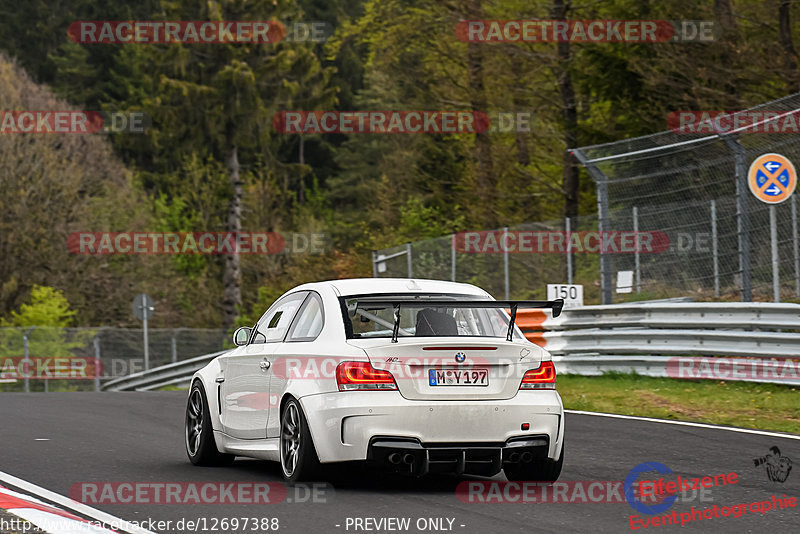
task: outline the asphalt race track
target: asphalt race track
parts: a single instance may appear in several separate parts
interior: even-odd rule
[[[2,424],[0,470],[66,496],[73,485],[85,482],[270,482],[282,484],[277,464],[240,458],[227,468],[196,468],[188,462],[183,445],[184,392],[153,392],[149,393],[96,393],[4,394],[0,401]],[[626,502],[601,503],[465,502],[455,495],[459,480],[448,477],[416,479],[378,475],[353,469],[332,478],[332,482],[313,487],[313,498],[306,487],[288,489],[287,498],[278,504],[89,504],[95,508],[130,521],[172,521],[173,527],[155,532],[186,532],[173,526],[179,521],[205,519],[205,532],[225,532],[211,529],[213,518],[278,518],[279,532],[300,533],[393,532],[451,532],[467,534],[534,532],[630,532],[629,516],[640,515]],[[700,509],[771,500],[773,495],[800,498],[800,465],[795,466],[785,483],[769,481],[764,466],[754,467],[753,458],[767,454],[771,446],[778,446],[782,454],[800,464],[800,440],[642,421],[567,414],[567,457],[560,481],[623,481],[631,469],[643,462],[660,462],[673,470],[671,477],[695,478],[733,472],[739,476],[735,484],[711,488],[704,496],[685,503],[680,499],[667,511],[689,512],[693,506]],[[687,523],[682,532],[754,532],[779,534],[797,532],[800,525],[800,502],[797,507],[707,519]],[[411,518],[406,530],[376,529],[374,523],[355,522],[356,518]],[[672,532],[682,527],[677,525],[651,526],[646,532]],[[493,480],[506,480],[501,474]]]

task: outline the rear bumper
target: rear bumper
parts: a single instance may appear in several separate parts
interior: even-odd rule
[[[373,459],[380,460],[382,453],[391,454],[393,449],[380,443],[401,443],[418,450],[416,454],[422,463],[423,451],[428,450],[428,470],[433,473],[436,459],[440,456],[449,463],[456,459],[455,471],[459,470],[461,451],[471,459],[484,460],[499,456],[501,463],[510,457],[512,445],[517,439],[539,440],[530,453],[557,461],[564,433],[563,409],[560,397],[554,389],[533,391],[521,391],[511,399],[495,401],[413,401],[405,399],[396,391],[337,392],[306,396],[300,399],[320,461],[324,463]],[[529,423],[528,431],[520,430],[523,423]]]
[[[546,458],[549,445],[549,435],[514,438],[504,443],[493,444],[487,443],[424,444],[412,439],[385,438],[379,437],[371,439],[368,451],[368,459],[377,465],[399,473],[421,476],[428,474],[441,474],[493,476],[498,473],[505,465],[512,464],[528,463]]]

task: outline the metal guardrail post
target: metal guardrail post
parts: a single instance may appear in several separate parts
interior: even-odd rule
[[[180,329],[174,329],[171,338],[171,359],[172,363],[177,362],[177,336],[180,332]]]
[[[595,164],[588,160],[581,150],[577,149],[569,149],[573,155],[587,170],[594,179],[596,183],[598,214],[598,228],[601,238],[600,264],[602,304],[612,304],[612,271],[611,258],[604,245],[604,232],[610,231],[610,221],[608,191],[608,179],[606,175],[599,170]]]
[[[796,297],[800,297],[800,244],[798,241],[798,229],[797,206],[797,195],[793,195],[792,198],[791,208],[792,230],[794,261],[795,282],[796,288]]]
[[[710,202],[711,220],[712,230],[712,257],[713,265],[714,287],[714,295],[717,299],[720,295],[719,279],[718,246],[717,218],[716,211],[716,201],[712,199]]]
[[[503,232],[502,245],[503,243],[504,277],[504,290],[505,300],[509,300],[510,288],[509,263],[509,254],[507,244],[508,227],[504,227]]]
[[[99,392],[100,390],[100,373],[101,369],[100,360],[100,343],[99,334],[93,338],[95,365],[94,391]]]
[[[773,296],[776,303],[780,302],[780,291],[779,268],[778,246],[776,206],[774,205],[769,205],[770,221],[771,260],[772,264],[773,284]]]
[[[640,261],[639,238],[638,207],[634,206],[632,209],[633,223],[635,246],[634,261],[635,259],[635,285],[637,294],[641,292],[641,280]]]
[[[413,272],[412,255],[411,244],[410,242],[406,244],[407,264],[408,274],[408,278],[413,278]]]
[[[571,221],[569,217],[565,217],[565,226],[567,247],[567,280],[569,285],[573,285],[573,254],[570,248],[571,238]]]
[[[751,271],[750,267],[749,210],[747,205],[748,197],[746,154],[744,148],[739,144],[738,140],[733,138],[729,135],[722,135],[721,138],[735,154],[735,161],[736,204],[739,262],[739,268],[742,279],[742,302],[752,302]]]
[[[451,238],[451,281],[456,282],[456,235],[452,233]]]
[[[29,337],[35,328],[35,326],[30,328],[23,334],[24,352],[24,357],[23,359],[25,371],[24,382],[24,389],[25,393],[30,392],[30,386],[29,369],[30,365],[29,350]]]

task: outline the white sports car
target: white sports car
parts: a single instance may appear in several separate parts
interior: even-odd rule
[[[420,476],[431,472],[493,476],[503,470],[509,480],[556,481],[563,466],[564,423],[562,401],[555,388],[556,372],[549,353],[526,339],[513,321],[519,308],[552,308],[554,317],[560,314],[564,301],[495,301],[488,293],[472,285],[430,280],[398,279],[353,279],[304,284],[286,293],[271,306],[253,328],[239,328],[234,334],[235,349],[218,357],[194,375],[187,403],[185,441],[188,456],[195,465],[228,464],[236,455],[279,461],[287,482],[311,478],[320,464],[367,460],[390,470]]]

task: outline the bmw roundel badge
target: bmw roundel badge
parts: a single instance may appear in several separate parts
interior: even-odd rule
[[[466,356],[463,352],[458,352],[455,356],[455,358],[456,362],[461,363],[465,362]]]

